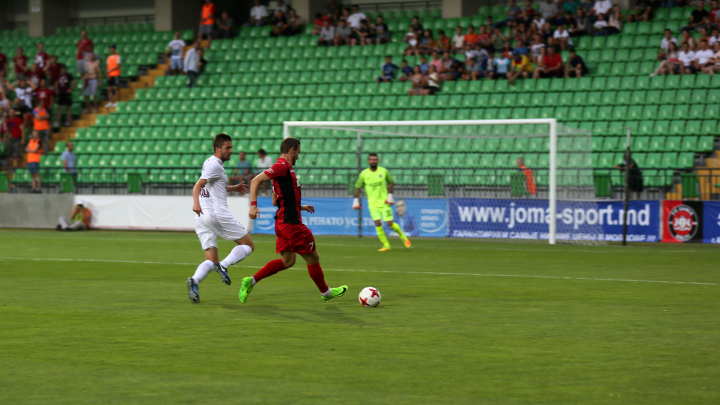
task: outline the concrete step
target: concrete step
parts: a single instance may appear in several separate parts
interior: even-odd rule
[[[680,184],[675,184],[674,187],[673,191],[666,193],[666,199],[669,200],[681,200],[682,194],[682,185]]]

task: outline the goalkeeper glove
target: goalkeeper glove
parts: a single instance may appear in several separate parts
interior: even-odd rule
[[[385,202],[389,205],[393,205],[395,201],[392,193],[388,193],[388,196]]]
[[[356,210],[360,208],[361,207],[360,202],[358,198],[354,198],[353,200],[352,209]]]

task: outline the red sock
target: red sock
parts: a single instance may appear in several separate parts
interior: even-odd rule
[[[255,281],[258,282],[264,278],[268,277],[275,274],[280,271],[286,268],[282,260],[280,259],[276,259],[269,262],[254,275]]]
[[[326,283],[324,279],[324,275],[321,267],[319,263],[312,265],[307,265],[310,277],[312,278],[316,285],[319,289],[321,293],[327,292],[329,288]]]

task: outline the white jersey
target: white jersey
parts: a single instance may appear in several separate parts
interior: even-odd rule
[[[171,57],[177,59],[181,59],[182,57],[182,52],[185,45],[185,41],[177,39],[172,41],[171,41],[168,46],[171,50]]]
[[[203,165],[200,179],[208,180],[206,184],[200,192],[200,204],[202,208],[207,208],[217,210],[228,211],[227,198],[227,189],[228,179],[221,160],[215,156],[210,156]]]

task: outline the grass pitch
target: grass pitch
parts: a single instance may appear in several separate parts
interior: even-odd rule
[[[457,240],[414,240],[412,249],[403,249],[395,239],[392,252],[379,253],[376,238],[316,237],[328,285],[349,284],[347,297],[324,303],[300,259],[295,267],[258,283],[244,306],[236,299],[240,280],[275,257],[273,237],[257,235],[255,254],[229,270],[234,285],[227,287],[214,272],[200,285],[201,304],[192,305],[187,297],[185,280],[204,257],[194,233],[112,232],[106,231],[72,232],[0,230],[0,400],[4,404],[316,404],[320,403],[473,404],[720,404],[720,273],[718,247],[690,245],[603,246],[599,247],[485,243]],[[365,286],[379,287],[384,301],[376,309],[361,308],[356,295]],[[233,245],[223,240],[219,251],[222,258]]]

